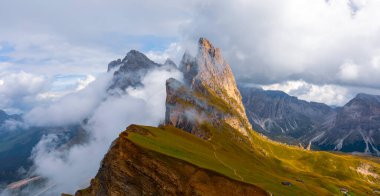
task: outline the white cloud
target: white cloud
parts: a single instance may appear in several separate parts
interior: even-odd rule
[[[95,77],[91,75],[86,75],[88,76],[84,79],[80,79],[78,80],[78,84],[76,88],[76,92],[77,91],[84,89],[86,87],[96,79]]]
[[[5,72],[0,74],[0,108],[7,110],[11,112],[17,112],[19,108],[28,107],[26,106],[35,103],[35,97],[40,93],[46,89],[48,85],[48,81],[44,76],[27,73],[22,71],[17,73],[9,73]]]
[[[58,74],[89,74],[96,75],[103,72],[109,62],[116,57],[124,54],[131,49],[150,51],[150,47],[160,50],[168,44],[166,40],[176,40],[178,36],[178,26],[186,20],[190,9],[185,5],[186,1],[171,0],[163,2],[153,0],[145,1],[131,0],[127,1],[113,0],[105,2],[97,0],[93,1],[86,0],[79,2],[75,0],[70,0],[63,2],[55,1],[43,2],[15,0],[13,1],[0,1],[0,25],[7,28],[0,28],[0,45],[10,46],[5,55],[7,63],[12,63],[12,69],[7,67],[8,71],[21,70],[32,73],[52,76]]]
[[[108,73],[99,76],[97,80],[90,84],[87,88],[77,92],[77,93],[68,94],[50,104],[46,105],[39,105],[35,107],[24,115],[24,119],[28,124],[36,126],[59,126],[71,124],[77,124],[90,115],[103,100],[107,95],[106,90],[112,77],[112,73]],[[49,97],[49,94],[45,95]]]
[[[73,193],[78,189],[86,187],[99,168],[99,164],[111,143],[118,135],[122,131],[130,124],[140,124],[156,126],[160,121],[164,119],[166,91],[165,82],[167,78],[174,77],[181,80],[183,76],[177,71],[162,69],[157,69],[147,74],[142,81],[144,87],[135,89],[129,88],[125,94],[115,94],[103,97],[103,90],[106,89],[107,80],[100,81],[96,80],[83,90],[64,97],[59,101],[44,109],[32,110],[28,117],[28,122],[40,125],[55,125],[64,123],[79,122],[84,118],[88,118],[88,123],[85,127],[89,134],[91,139],[89,143],[75,146],[67,150],[55,149],[60,136],[54,135],[49,135],[43,138],[34,149],[33,158],[36,167],[34,173],[38,175],[48,177],[52,184],[56,184],[53,190],[52,194],[69,193]],[[95,103],[87,107],[83,102]],[[103,89],[94,91],[90,89]]]
[[[3,35],[0,39],[0,41],[8,42],[12,44],[12,50],[5,55],[11,60],[7,61],[9,67],[4,69],[9,72],[13,72],[16,70],[22,70],[26,72],[41,75],[47,75],[51,77],[55,75],[66,74],[91,74],[95,75],[104,72],[106,64],[118,54],[100,47],[90,47],[85,45],[81,45],[77,43],[72,43],[60,35],[45,33],[32,33],[25,35],[25,32],[20,33],[16,29],[15,32]]]
[[[348,99],[352,97],[348,89],[335,85],[319,85],[311,84],[301,80],[296,81],[289,81],[282,83],[278,83],[270,85],[265,85],[261,87],[266,90],[280,90],[285,92],[300,99],[310,101],[325,103],[329,105],[335,105],[339,106],[343,105],[348,102]]]
[[[374,72],[372,64],[373,59],[380,55],[380,39],[379,35],[380,20],[376,20],[380,15],[380,2],[376,0],[357,1],[343,0],[323,0],[307,1],[299,0],[267,1],[257,0],[247,1],[243,0],[231,1],[222,1],[213,0],[196,3],[193,7],[194,12],[190,22],[185,25],[182,31],[184,38],[193,40],[203,37],[209,38],[217,46],[222,48],[223,53],[230,63],[238,81],[251,83],[266,84],[279,83],[290,80],[303,80],[309,83],[339,85],[350,85],[380,88],[380,82],[379,71]],[[355,62],[355,66],[341,66],[348,59]]]
[[[357,65],[351,62],[347,62],[340,66],[339,70],[340,70],[338,74],[340,79],[342,79],[344,81],[353,81],[359,79],[359,73],[360,67]]]
[[[24,122],[17,120],[13,119],[9,119],[7,120],[0,125],[0,128],[3,128],[4,130],[13,131],[13,130],[26,128],[28,125],[27,126]]]
[[[179,63],[185,50],[184,49],[181,43],[174,42],[169,45],[168,48],[163,51],[150,51],[146,53],[147,57],[154,61],[158,63],[163,63],[169,58],[174,61],[174,62]]]
[[[44,77],[27,73],[22,71],[22,72],[7,75],[5,74],[0,75],[2,83],[0,91],[1,93],[11,97],[22,96],[23,96],[31,94],[35,94],[39,92],[43,89],[46,84],[44,83],[46,82]]]
[[[0,20],[0,25],[8,27],[0,29],[1,39],[9,49],[6,56],[12,59],[2,64],[7,64],[7,69],[0,66],[0,70],[13,71],[23,70],[29,73],[51,77],[57,74],[76,74],[96,76],[105,70],[104,66],[111,60],[133,48],[146,51],[149,57],[158,62],[163,62],[168,56],[178,63],[183,50],[200,37],[209,38],[216,46],[221,47],[224,55],[230,63],[238,81],[261,84],[281,83],[290,80],[303,80],[312,84],[350,85],[365,88],[380,88],[380,70],[377,58],[380,56],[380,39],[378,35],[380,12],[380,2],[376,0],[317,0],[310,2],[299,0],[268,1],[256,0],[219,1],[215,0],[207,1],[178,1],[172,0],[164,3],[157,1],[142,2],[135,0],[127,1],[113,0],[106,3],[99,1],[93,2],[83,1],[79,3],[73,0],[64,3],[56,2],[44,3],[44,10],[38,3],[17,0],[0,2],[0,17],[8,20]],[[355,66],[346,66],[348,58]],[[50,92],[52,98],[58,94]],[[17,8],[19,12],[14,12],[12,8]],[[81,6],[89,8],[84,11]]]

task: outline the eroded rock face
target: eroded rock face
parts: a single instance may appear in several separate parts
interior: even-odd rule
[[[110,195],[108,196],[122,196],[127,195],[131,196],[144,195],[219,195],[223,192],[223,195],[267,195],[265,191],[255,186],[233,180],[211,171],[203,169],[188,163],[159,153],[146,150],[134,144],[127,139],[128,131],[135,129],[132,124],[127,130],[120,134],[119,138],[114,142],[103,160],[98,173],[91,183],[90,187],[79,191],[74,195],[79,196],[95,195],[100,196]]]
[[[147,57],[143,54],[135,50],[131,50],[127,54],[123,60],[118,59],[109,63],[108,68],[108,72],[114,71],[113,79],[109,89],[115,89],[124,90],[128,87],[137,87],[142,85],[141,81],[144,76],[150,71],[156,68],[166,67],[168,68],[177,69],[175,63],[169,59],[163,64],[159,64],[154,62]]]
[[[227,109],[221,110],[218,106],[213,103],[209,102],[207,98],[198,93],[197,93],[179,81],[171,78],[166,81],[166,89],[167,93],[166,104],[165,123],[176,127],[186,131],[203,139],[208,139],[213,136],[209,131],[203,128],[203,124],[206,123],[214,127],[218,127],[222,121],[222,118],[231,115],[224,112],[228,112]]]
[[[325,104],[313,102],[308,102],[289,95],[281,91],[265,90],[259,88],[242,86],[242,84],[239,88],[243,98],[243,103],[246,109],[248,117],[254,129],[255,130],[264,134],[275,140],[281,138],[289,138],[290,141],[299,139],[299,138],[310,134],[330,119],[335,118],[336,112],[333,108]]]
[[[193,57],[187,53],[185,53],[181,62],[180,69],[184,73],[185,86],[193,92],[192,98],[186,97],[181,97],[183,92],[176,92],[175,89],[168,87],[170,91],[167,96],[167,114],[166,123],[169,124],[175,125],[179,122],[188,119],[188,111],[185,104],[188,100],[195,103],[195,105],[199,104],[199,108],[201,108],[201,112],[205,113],[208,118],[207,121],[211,121],[216,120],[225,122],[245,136],[248,136],[251,129],[251,126],[246,115],[241,96],[236,84],[233,74],[229,65],[223,58],[219,49],[214,47],[208,40],[201,38],[199,41],[199,47],[197,56]],[[208,98],[215,102],[210,104],[210,100],[201,103],[193,100],[200,99],[200,97]],[[169,102],[173,99],[182,100],[182,102]],[[167,85],[172,83],[174,81],[168,81]],[[215,107],[209,107],[206,105],[212,105]]]
[[[273,139],[292,144],[302,143],[304,147],[311,145],[311,149],[362,153],[380,156],[380,96],[365,94],[359,94],[342,107],[334,108],[322,103],[308,102],[289,95],[281,91],[264,90],[252,87],[239,86],[245,108],[253,129],[266,135]]]
[[[345,152],[362,152],[375,155],[380,156],[380,96],[364,94],[358,94],[358,95],[341,108],[339,108],[335,119],[328,123],[326,123],[324,127],[316,132],[315,140],[314,143],[324,150],[337,150]]]

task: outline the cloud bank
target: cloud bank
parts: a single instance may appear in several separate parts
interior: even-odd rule
[[[268,1],[256,0],[219,1],[215,0],[205,1],[196,0],[184,1],[130,1],[112,0],[106,3],[99,1],[91,2],[87,1],[45,2],[35,1],[25,2],[17,0],[0,2],[0,19],[0,25],[7,27],[0,30],[0,70],[15,73],[22,71],[50,78],[60,74],[65,75],[96,75],[104,71],[104,66],[109,60],[122,55],[126,50],[133,49],[141,50],[154,60],[162,63],[168,56],[179,63],[180,57],[178,51],[193,47],[192,43],[200,37],[206,37],[222,50],[233,70],[238,82],[266,85],[281,84],[291,81],[303,81],[311,85],[320,86],[329,85],[343,87],[348,91],[346,99],[352,98],[357,91],[352,89],[371,89],[369,93],[376,93],[380,86],[380,44],[379,31],[380,3],[376,0],[317,0],[310,2],[299,0]],[[310,99],[318,100],[315,96]]]
[[[107,151],[111,143],[118,135],[123,130],[130,124],[141,124],[155,126],[164,119],[166,91],[165,84],[166,79],[173,77],[181,80],[182,76],[180,72],[166,69],[157,69],[150,72],[143,78],[142,82],[144,86],[137,88],[128,88],[125,93],[106,93],[112,74],[113,73],[109,73],[97,80],[81,91],[66,96],[49,106],[44,108],[36,108],[26,115],[27,123],[43,126],[59,126],[75,123],[79,123],[85,118],[89,119],[84,127],[89,134],[91,139],[88,143],[77,145],[65,150],[58,148],[61,135],[53,134],[46,135],[33,150],[33,158],[35,167],[33,173],[49,178],[49,183],[56,186],[48,193],[55,194],[59,194],[63,192],[69,193],[73,193],[80,188],[84,188],[89,185],[90,179],[94,177],[99,167],[100,162]]]
[[[37,75],[21,71],[17,73],[0,73],[0,109],[8,109],[10,113],[16,113],[23,109],[29,108],[29,107],[37,102],[36,98],[38,94],[45,90],[48,86],[48,79],[40,75]]]
[[[279,84],[289,81],[296,81],[300,80],[313,85],[331,85],[342,86],[350,91],[352,87],[372,88],[380,89],[380,39],[379,35],[380,25],[379,16],[380,2],[375,0],[318,0],[314,1],[292,0],[277,1],[273,0],[266,1],[256,0],[219,1],[213,0],[204,2],[198,2],[194,4],[194,12],[190,21],[183,29],[182,33],[185,39],[195,40],[199,37],[206,37],[220,47],[230,64],[239,82],[262,84],[266,85],[275,83]]]

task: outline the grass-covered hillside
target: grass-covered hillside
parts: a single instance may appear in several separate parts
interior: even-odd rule
[[[164,126],[159,128],[144,126],[135,126],[142,131],[133,131],[128,133],[128,139],[140,147],[182,160],[203,168],[214,171],[236,180],[256,185],[275,195],[338,195],[343,194],[341,190],[348,189],[350,195],[376,195],[377,190],[380,190],[379,180],[380,168],[380,164],[375,161],[354,156],[348,155],[339,155],[326,152],[307,151],[296,147],[288,146],[268,140],[261,136],[254,134],[252,144],[239,141],[238,137],[229,134],[234,131],[228,131],[228,127],[209,128],[214,136],[208,141],[200,139],[184,131],[171,126]],[[282,182],[291,182],[291,186],[282,185]]]

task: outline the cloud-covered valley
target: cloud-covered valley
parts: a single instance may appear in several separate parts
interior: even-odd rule
[[[73,193],[80,188],[85,188],[98,169],[101,160],[112,142],[118,135],[123,130],[130,124],[140,124],[156,126],[164,119],[165,111],[165,100],[166,96],[165,81],[171,77],[181,80],[183,75],[176,70],[159,68],[149,71],[142,80],[143,86],[135,88],[127,88],[125,92],[121,91],[111,93],[108,88],[112,79],[112,72],[106,73],[98,77],[97,79],[82,90],[67,95],[48,105],[36,107],[24,116],[25,123],[30,126],[66,126],[70,125],[81,124],[88,135],[89,139],[87,142],[74,145],[68,148],[60,148],[65,133],[56,133],[44,135],[39,143],[34,147],[31,157],[34,163],[30,174],[39,175],[48,178],[49,184],[54,187],[50,190],[51,194],[59,194],[63,192],[69,193]]]

